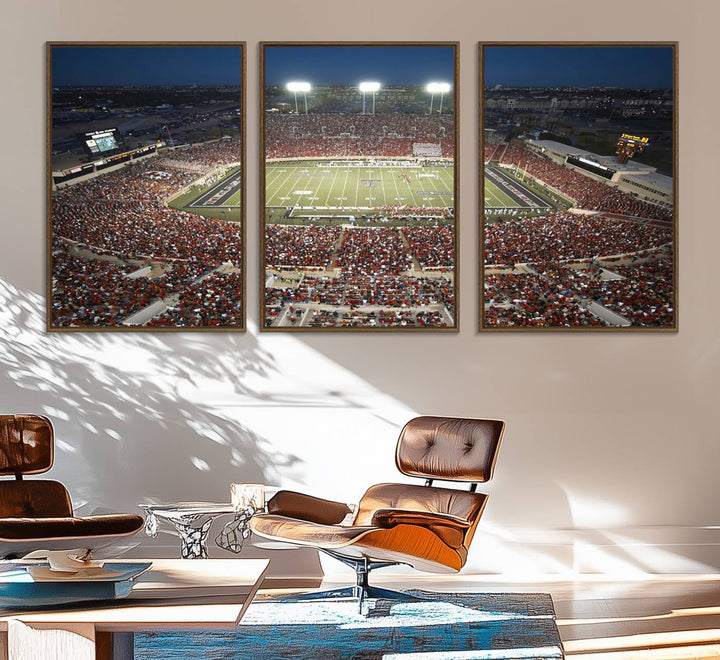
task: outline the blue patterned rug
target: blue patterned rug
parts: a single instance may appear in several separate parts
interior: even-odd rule
[[[353,658],[365,660],[506,660],[562,658],[562,648],[555,621],[552,600],[548,594],[437,593],[417,591],[411,593],[423,600],[392,601],[384,599],[367,600],[367,615],[358,614],[357,601],[329,600],[304,601],[258,598],[250,606],[238,627],[230,630],[204,630],[157,633],[139,633],[135,635],[135,660],[199,660],[291,659],[300,660],[336,660]]]

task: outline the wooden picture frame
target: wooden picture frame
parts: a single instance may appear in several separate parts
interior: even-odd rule
[[[454,42],[344,42],[262,42],[261,49],[261,210],[262,214],[260,324],[262,331],[456,331],[458,327],[457,300],[457,172],[458,44]]]
[[[245,42],[48,42],[46,46],[47,70],[47,329],[51,331],[243,331],[245,327]]]
[[[677,87],[677,42],[593,43],[488,42],[480,44],[480,229],[479,324],[481,330],[576,330],[677,331]]]

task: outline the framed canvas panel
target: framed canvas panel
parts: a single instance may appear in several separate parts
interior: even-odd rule
[[[179,331],[194,330],[245,330],[244,225],[244,113],[245,47],[243,43],[150,43],[47,43],[47,326],[49,330]]]
[[[486,330],[677,330],[677,43],[485,43],[480,45],[481,99],[481,161],[480,328]]]
[[[453,331],[457,329],[457,176],[457,43],[261,43],[262,77],[262,177],[261,318],[264,331]]]

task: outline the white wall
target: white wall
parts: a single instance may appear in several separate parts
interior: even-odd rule
[[[0,285],[0,407],[3,412],[39,411],[55,419],[60,443],[53,475],[69,484],[75,502],[96,508],[133,510],[141,500],[225,499],[230,481],[263,480],[343,499],[355,500],[369,483],[396,478],[392,457],[397,431],[415,412],[505,418],[508,428],[481,534],[476,539],[468,570],[530,575],[546,572],[704,572],[720,569],[719,459],[720,321],[716,268],[720,231],[717,215],[717,12],[715,0],[649,0],[592,2],[517,0],[507,3],[437,0],[275,0],[265,3],[231,0],[182,1],[5,0],[0,27],[2,114]],[[45,334],[44,329],[45,246],[44,185],[44,42],[48,40],[244,40],[248,42],[248,294],[250,331],[245,334]],[[258,42],[266,40],[460,40],[460,331],[457,335],[351,334],[266,335],[257,333],[259,216]],[[678,40],[680,44],[679,333],[477,333],[477,41],[568,40]]]

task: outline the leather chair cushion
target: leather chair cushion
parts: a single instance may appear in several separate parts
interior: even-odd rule
[[[40,541],[44,539],[60,539],[77,537],[82,540],[88,537],[116,536],[135,534],[145,523],[141,516],[130,514],[109,514],[86,517],[12,518],[0,519],[0,540],[6,541],[36,539]]]
[[[371,525],[373,517],[378,510],[391,509],[395,510],[425,512],[433,514],[447,514],[472,523],[478,519],[488,495],[448,488],[430,488],[415,484],[386,483],[374,485],[367,490],[360,501],[354,525]]]
[[[298,519],[291,518],[281,515],[261,514],[252,517],[250,523],[252,531],[266,538],[278,539],[299,545],[311,545],[328,549],[341,548],[351,543],[356,539],[374,528],[369,526],[363,527],[354,527],[335,525],[326,525]]]
[[[72,506],[68,492],[62,484],[56,481],[38,480],[31,480],[27,481],[0,481],[0,518],[39,518],[72,516]]]
[[[423,416],[414,419],[407,423],[401,432],[396,451],[396,463],[399,470],[406,475],[435,479],[471,482],[486,482],[491,478],[498,446],[505,426],[504,422],[497,420],[481,420]]]

